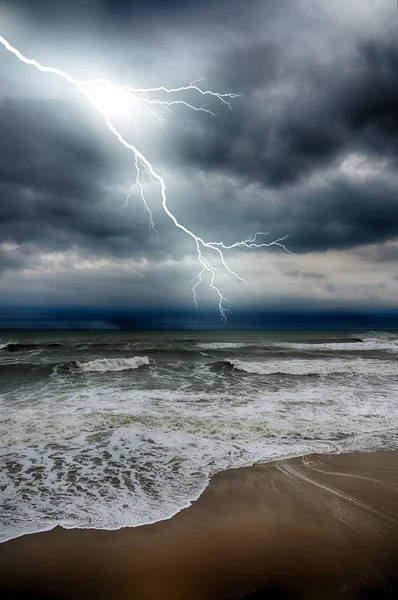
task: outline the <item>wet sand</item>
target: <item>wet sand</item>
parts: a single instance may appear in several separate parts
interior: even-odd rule
[[[352,599],[398,598],[398,452],[384,452],[310,456],[228,471],[215,475],[200,498],[190,507],[169,520],[146,526],[115,531],[65,530],[59,527],[49,532],[25,536],[0,545],[0,598],[4,600],[22,598],[49,600],[67,599],[152,600],[201,600],[283,598],[327,599],[331,598]]]

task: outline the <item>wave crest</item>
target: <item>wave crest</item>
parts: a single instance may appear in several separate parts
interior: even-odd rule
[[[66,363],[54,365],[53,374],[65,374],[78,371],[89,372],[117,372],[136,369],[140,367],[149,365],[149,361],[148,357],[144,356],[143,357],[121,358],[116,358],[110,359],[104,358],[85,362],[81,362],[76,360]]]
[[[106,358],[85,362],[76,361],[76,366],[84,372],[97,372],[122,371],[136,369],[140,367],[149,365],[149,359],[145,356],[140,357],[124,358],[118,358],[108,359]]]
[[[386,331],[369,331],[361,335],[362,341],[368,341],[368,340],[384,342],[387,341],[398,341],[398,334]]]
[[[213,350],[226,349],[235,349],[248,347],[253,345],[253,344],[245,342],[208,342],[204,343],[199,343],[195,346],[205,349]]]
[[[360,359],[348,360],[344,359],[324,360],[307,360],[256,362],[249,362],[238,360],[227,359],[213,364],[211,369],[224,370],[234,370],[256,375],[279,375],[302,376],[322,376],[342,374],[353,375],[390,376],[397,374],[397,366],[387,361],[375,360],[370,364],[367,360]]]

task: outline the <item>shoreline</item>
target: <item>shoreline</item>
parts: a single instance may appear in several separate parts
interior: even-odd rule
[[[374,448],[365,446],[362,450],[345,450],[340,448],[335,450],[330,450],[323,452],[313,452],[309,451],[301,453],[294,453],[284,456],[270,459],[264,458],[254,462],[249,462],[240,465],[230,466],[226,468],[218,468],[212,473],[205,475],[207,479],[206,483],[196,496],[190,499],[186,500],[186,504],[168,516],[159,518],[155,520],[137,524],[125,525],[113,528],[99,527],[68,526],[64,524],[57,524],[35,530],[24,532],[4,539],[0,539],[0,550],[2,545],[22,537],[36,535],[50,532],[55,529],[59,528],[70,531],[92,531],[115,532],[127,529],[131,530],[135,530],[141,527],[145,527],[168,521],[176,517],[179,513],[188,509],[200,499],[210,485],[212,479],[218,475],[232,471],[237,471],[243,469],[253,468],[257,466],[272,464],[278,462],[306,457],[312,455],[324,455],[328,454],[332,455],[344,453],[344,454],[358,452],[372,452],[384,451],[384,448]],[[391,450],[390,448],[385,450]]]
[[[371,589],[387,598],[398,597],[398,451],[385,451],[310,455],[222,471],[214,475],[199,498],[170,518],[149,525],[113,530],[69,529],[57,527],[44,532],[20,536],[0,545],[0,596],[5,600],[13,598],[100,598],[116,600],[130,597],[198,600],[230,598],[295,597],[349,598],[382,597],[360,595]]]
[[[159,518],[155,520],[137,524],[127,525],[112,528],[100,527],[68,526],[64,524],[60,524],[50,525],[41,529],[24,532],[4,539],[0,539],[0,555],[2,545],[27,536],[33,536],[50,532],[56,529],[60,528],[67,531],[85,531],[116,532],[126,530],[136,530],[142,527],[152,526],[176,518],[178,514],[191,508],[202,496],[210,485],[213,478],[217,477],[232,471],[239,471],[264,466],[264,467],[278,463],[299,459],[304,459],[311,456],[335,456],[349,454],[372,454],[382,452],[398,452],[398,437],[397,443],[388,448],[367,446],[365,445],[357,449],[345,448],[340,448],[323,452],[311,451],[300,453],[294,453],[281,457],[270,459],[261,459],[253,463],[249,463],[241,465],[218,469],[211,473],[206,475],[207,480],[206,484],[198,494],[193,498],[187,500],[185,505],[181,506],[178,510],[168,516]],[[389,434],[397,436],[398,430],[386,430]]]

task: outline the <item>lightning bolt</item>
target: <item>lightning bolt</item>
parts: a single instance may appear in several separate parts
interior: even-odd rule
[[[197,287],[203,282],[203,277],[207,272],[210,277],[209,285],[218,298],[218,307],[221,318],[226,324],[230,301],[224,297],[217,284],[218,279],[226,278],[230,282],[247,282],[231,269],[226,262],[223,251],[238,248],[258,249],[273,246],[278,246],[291,253],[283,243],[287,235],[270,242],[261,241],[262,237],[267,235],[271,232],[258,232],[239,242],[229,245],[219,242],[206,241],[179,222],[175,215],[168,209],[165,181],[155,170],[151,162],[140,151],[136,146],[128,142],[113,124],[109,110],[106,110],[96,98],[95,92],[99,88],[128,99],[133,107],[135,105],[147,111],[163,128],[166,122],[164,116],[156,111],[158,107],[170,110],[174,106],[183,106],[192,110],[215,115],[205,102],[210,99],[216,99],[232,111],[231,100],[241,96],[232,92],[223,94],[203,89],[198,84],[203,80],[195,80],[188,85],[176,88],[168,88],[164,86],[144,89],[118,85],[104,78],[92,80],[78,80],[67,73],[56,68],[44,66],[34,59],[27,58],[16,48],[11,45],[4,37],[0,36],[0,43],[21,62],[33,67],[40,71],[61,77],[75,87],[78,92],[83,95],[91,106],[100,114],[109,130],[125,148],[133,154],[136,173],[135,183],[130,189],[123,209],[127,206],[134,188],[138,187],[143,204],[149,216],[149,227],[156,231],[150,208],[145,199],[143,176],[147,176],[160,187],[161,201],[162,208],[174,225],[192,239],[196,247],[197,255],[201,270],[192,282],[193,301],[198,309]],[[185,93],[195,93],[204,103],[197,106],[185,100],[180,96]],[[218,262],[218,267],[203,254],[209,252]],[[170,99],[162,99],[163,95]],[[134,123],[138,132],[138,126]]]

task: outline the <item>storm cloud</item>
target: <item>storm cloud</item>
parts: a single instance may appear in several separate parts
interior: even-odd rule
[[[232,110],[216,100],[209,105],[215,116],[178,107],[168,112],[165,130],[146,123],[142,134],[126,127],[128,134],[160,171],[167,184],[169,204],[178,219],[206,239],[232,243],[255,231],[271,231],[267,240],[289,234],[286,244],[292,255],[277,247],[260,251],[229,252],[231,263],[249,284],[236,290],[226,282],[226,291],[242,306],[313,301],[342,305],[357,302],[392,305],[397,290],[398,192],[398,40],[388,9],[367,17],[365,1],[362,17],[355,26],[343,13],[335,20],[315,12],[310,2],[217,2],[188,2],[83,0],[72,2],[22,2],[0,2],[6,37],[24,53],[52,65],[72,69],[81,77],[88,68],[133,85],[180,85],[204,76],[203,85],[217,91],[242,94],[231,102]],[[190,280],[199,272],[193,242],[174,228],[161,209],[158,188],[149,182],[147,194],[159,234],[148,231],[148,218],[136,193],[123,211],[124,200],[135,177],[131,158],[68,86],[29,69],[1,48],[0,137],[0,282],[3,304],[21,303],[24,288],[31,303],[94,305],[100,292],[102,303],[114,306],[147,304],[191,307]],[[205,308],[216,302],[206,289],[201,294]],[[375,282],[372,266],[378,264],[384,278]]]

